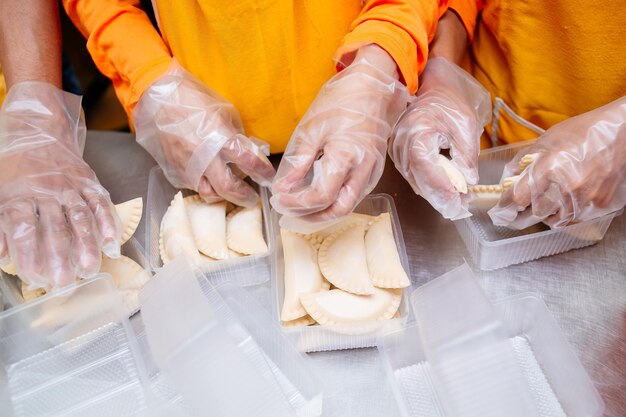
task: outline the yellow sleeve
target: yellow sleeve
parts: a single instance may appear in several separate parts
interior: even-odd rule
[[[172,61],[171,55],[167,47],[145,13],[140,8],[139,0],[62,0],[69,17],[87,39],[87,47],[98,69],[105,75],[111,79],[117,95],[130,118],[133,109],[145,89],[169,68]]]
[[[412,94],[417,91],[418,83],[418,75],[423,69],[426,64],[428,53],[428,44],[435,34],[439,17],[446,11],[447,1],[439,0],[420,0],[406,1],[396,0],[390,1],[370,0],[364,6],[360,14],[350,27],[350,31],[344,38],[336,56],[340,57],[366,44],[375,44],[386,50],[398,66],[404,82]]]
[[[469,42],[472,42],[479,12],[483,9],[484,5],[482,0],[450,0],[448,6],[449,9],[455,12],[463,24],[467,32]]]

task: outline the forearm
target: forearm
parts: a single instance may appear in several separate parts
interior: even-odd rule
[[[58,7],[57,2],[48,0],[30,0],[25,2],[18,0],[1,0],[0,5],[0,62],[9,90],[14,84],[25,81],[41,81],[49,83],[59,88],[62,86],[61,65],[61,38]]]
[[[448,9],[439,21],[435,37],[429,47],[429,58],[433,58],[439,56],[443,57],[459,66],[468,47],[468,37],[466,29],[456,13]]]

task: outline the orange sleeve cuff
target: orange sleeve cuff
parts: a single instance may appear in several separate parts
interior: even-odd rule
[[[87,48],[98,69],[111,80],[117,95],[130,119],[132,110],[147,87],[168,69],[173,61],[169,50],[147,16],[140,7],[139,0],[64,0],[63,4],[69,17],[87,39]]]
[[[433,0],[393,1],[371,0],[365,5],[359,16],[352,24],[349,33],[345,36],[337,53],[339,57],[357,49],[361,46],[368,44],[376,44],[385,50],[395,61],[405,83],[411,94],[416,93],[418,86],[418,75],[425,67],[428,55],[428,44],[435,34],[438,18],[445,10],[447,2]]]
[[[478,13],[483,9],[483,2],[480,0],[449,0],[448,8],[457,14],[465,28],[467,33],[469,42],[473,41],[474,31],[477,23]]]

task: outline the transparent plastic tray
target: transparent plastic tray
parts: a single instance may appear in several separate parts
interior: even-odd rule
[[[415,315],[421,313],[424,317],[402,330],[389,333],[380,338],[378,348],[403,417],[472,417],[509,416],[540,417],[599,417],[603,414],[604,405],[600,396],[544,303],[535,295],[525,294],[508,298],[492,305],[487,302],[477,283],[465,282],[463,286],[452,288],[449,282],[440,282],[444,288],[435,296],[431,306],[417,306],[413,297]],[[500,353],[494,355],[494,346],[500,347],[503,340],[508,351],[506,358]],[[470,269],[466,266],[446,274],[466,274]],[[432,318],[431,313],[440,314]]]
[[[408,298],[411,287],[405,288],[396,318],[371,323],[371,328],[367,333],[355,332],[355,328],[362,329],[363,324],[351,324],[328,326],[316,325],[292,328],[285,328],[281,326],[280,315],[284,297],[284,264],[282,243],[280,238],[279,217],[274,210],[272,214],[274,229],[273,235],[275,240],[271,282],[272,304],[271,308],[273,319],[286,335],[295,342],[300,350],[307,352],[348,349],[375,346],[377,338],[381,333],[401,328],[405,323],[409,315]],[[368,195],[356,208],[354,212],[376,216],[382,213],[390,213],[395,240],[401,262],[409,278],[410,274],[409,264],[400,224],[394,202],[392,197],[386,194]]]
[[[270,221],[270,210],[268,192],[266,188],[261,188],[259,192],[262,201],[263,223],[263,231],[265,240],[268,246],[268,252],[264,254],[251,255],[233,259],[211,262],[205,264],[213,273],[211,274],[214,284],[220,284],[228,280],[242,286],[257,285],[268,281],[270,276],[270,265],[273,248],[272,229]],[[149,179],[146,212],[146,248],[148,261],[153,271],[163,266],[159,251],[159,232],[162,218],[178,190],[167,181],[160,167],[156,166],[150,171]],[[184,194],[191,193],[183,190]]]
[[[140,295],[143,322],[150,354],[162,375],[166,388],[164,394],[175,399],[180,395],[180,401],[196,416],[315,417],[322,414],[322,391],[308,358],[302,354],[282,335],[265,310],[240,287],[230,284],[214,287],[210,276],[194,271],[182,257],[163,267],[144,288]]]
[[[16,276],[7,274],[0,270],[0,291],[5,294],[5,301],[8,308],[23,304],[25,301],[22,295],[21,284],[21,280]],[[130,238],[121,248],[121,254],[132,259],[145,269],[149,270],[148,264],[144,254],[145,252],[144,248],[139,244],[135,238]],[[47,294],[40,298],[49,296],[51,294]]]
[[[3,416],[13,417],[64,416],[132,416],[145,412],[150,394],[146,390],[146,378],[134,335],[122,307],[121,301],[108,276],[100,276],[78,285],[11,309],[0,315],[0,408]],[[77,302],[89,296],[89,303]]]
[[[623,210],[605,215],[599,218],[553,230],[542,224],[536,225],[523,230],[514,230],[503,227],[494,226],[487,212],[492,207],[487,205],[474,205],[469,208],[473,216],[453,222],[465,243],[474,264],[482,270],[492,270],[592,245],[602,240],[614,217],[620,215]],[[504,167],[518,152],[534,143],[533,141],[499,147],[481,152],[479,159],[480,184],[495,184],[499,183]]]

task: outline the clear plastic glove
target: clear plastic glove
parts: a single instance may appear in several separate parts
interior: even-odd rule
[[[503,194],[497,206],[488,212],[494,224],[521,230],[541,221],[554,228],[562,227],[572,222],[581,222],[593,219],[620,209],[626,204],[626,96],[602,107],[569,119],[554,126],[545,132],[534,145],[520,152],[505,168],[503,178],[519,174],[519,161],[526,154],[538,153],[538,158],[521,175],[511,188]]]
[[[197,191],[205,201],[214,202],[225,199],[242,206],[253,206],[258,200],[258,195],[253,188],[240,177],[247,175],[262,186],[270,186],[275,171],[265,155],[269,155],[269,146],[260,140],[244,136],[241,121],[235,108],[187,72],[175,61],[169,71],[161,77],[144,92],[133,112],[137,140],[155,159],[172,185]]]
[[[380,47],[369,45],[380,50],[368,54],[359,52],[352,64],[336,75],[324,85],[295,130],[281,161],[272,189],[273,195],[271,202],[274,208],[282,214],[311,223],[327,222],[350,213],[355,207],[374,187],[382,175],[388,138],[396,121],[406,107],[409,95],[407,88],[387,72],[380,69],[379,59],[391,61],[392,71],[396,71],[394,61]]]
[[[422,75],[421,84],[416,97],[398,123],[389,146],[389,154],[397,169],[409,183],[415,192],[423,197],[446,218],[454,220],[470,216],[468,209],[469,195],[457,191],[441,166],[437,162],[441,149],[450,149],[451,162],[463,175],[467,184],[476,184],[478,180],[477,164],[480,147],[480,138],[485,124],[490,120],[491,110],[490,95],[476,80],[460,68],[443,57],[437,57],[429,61]]]
[[[118,257],[120,253],[121,224],[108,193],[100,184],[94,173],[81,157],[81,146],[86,134],[79,97],[64,92],[49,84],[40,82],[21,82],[11,88],[0,111],[0,228],[0,258],[4,264],[12,260],[20,277],[32,287],[56,287],[74,282],[76,276],[87,278],[99,272],[102,250],[110,257]]]

